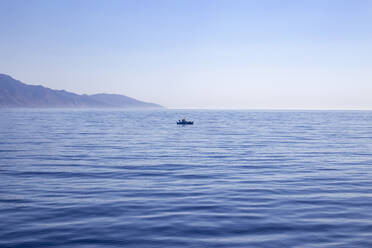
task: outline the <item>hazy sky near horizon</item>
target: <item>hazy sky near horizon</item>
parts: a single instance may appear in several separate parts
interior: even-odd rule
[[[26,83],[39,84],[56,89],[63,89],[79,93],[117,93],[160,104],[172,108],[282,109],[372,109],[372,0],[305,0],[301,1],[271,0],[227,0],[223,1],[191,0],[141,0],[125,1],[65,0],[61,1],[35,0],[0,0],[0,73],[5,73]]]

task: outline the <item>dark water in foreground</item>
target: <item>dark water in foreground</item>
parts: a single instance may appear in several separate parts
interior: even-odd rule
[[[0,110],[0,247],[222,247],[372,247],[372,112],[263,112],[241,111],[163,111],[149,112],[46,110]],[[178,126],[174,123],[183,116],[195,119],[194,126]]]

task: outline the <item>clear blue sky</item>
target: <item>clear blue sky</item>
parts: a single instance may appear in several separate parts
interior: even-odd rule
[[[155,102],[173,108],[289,109],[372,109],[372,1],[362,0],[307,0],[240,1],[174,0],[165,1],[159,0],[108,1],[80,0],[0,0],[0,71],[28,83],[41,84],[56,89],[64,89],[79,93],[96,93],[100,92],[124,94],[143,100]]]

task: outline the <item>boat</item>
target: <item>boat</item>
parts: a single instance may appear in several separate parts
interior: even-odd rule
[[[188,121],[184,119],[180,120],[178,120],[177,123],[177,125],[193,125],[193,121]]]

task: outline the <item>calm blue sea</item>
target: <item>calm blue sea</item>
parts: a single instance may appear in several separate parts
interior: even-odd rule
[[[228,247],[302,247],[372,247],[372,112],[364,111],[188,111],[167,110],[161,111],[77,110],[21,110],[1,109],[0,114],[0,247],[64,247],[68,248],[83,247],[162,247]],[[194,126],[177,126],[176,121],[183,117],[195,120]]]

